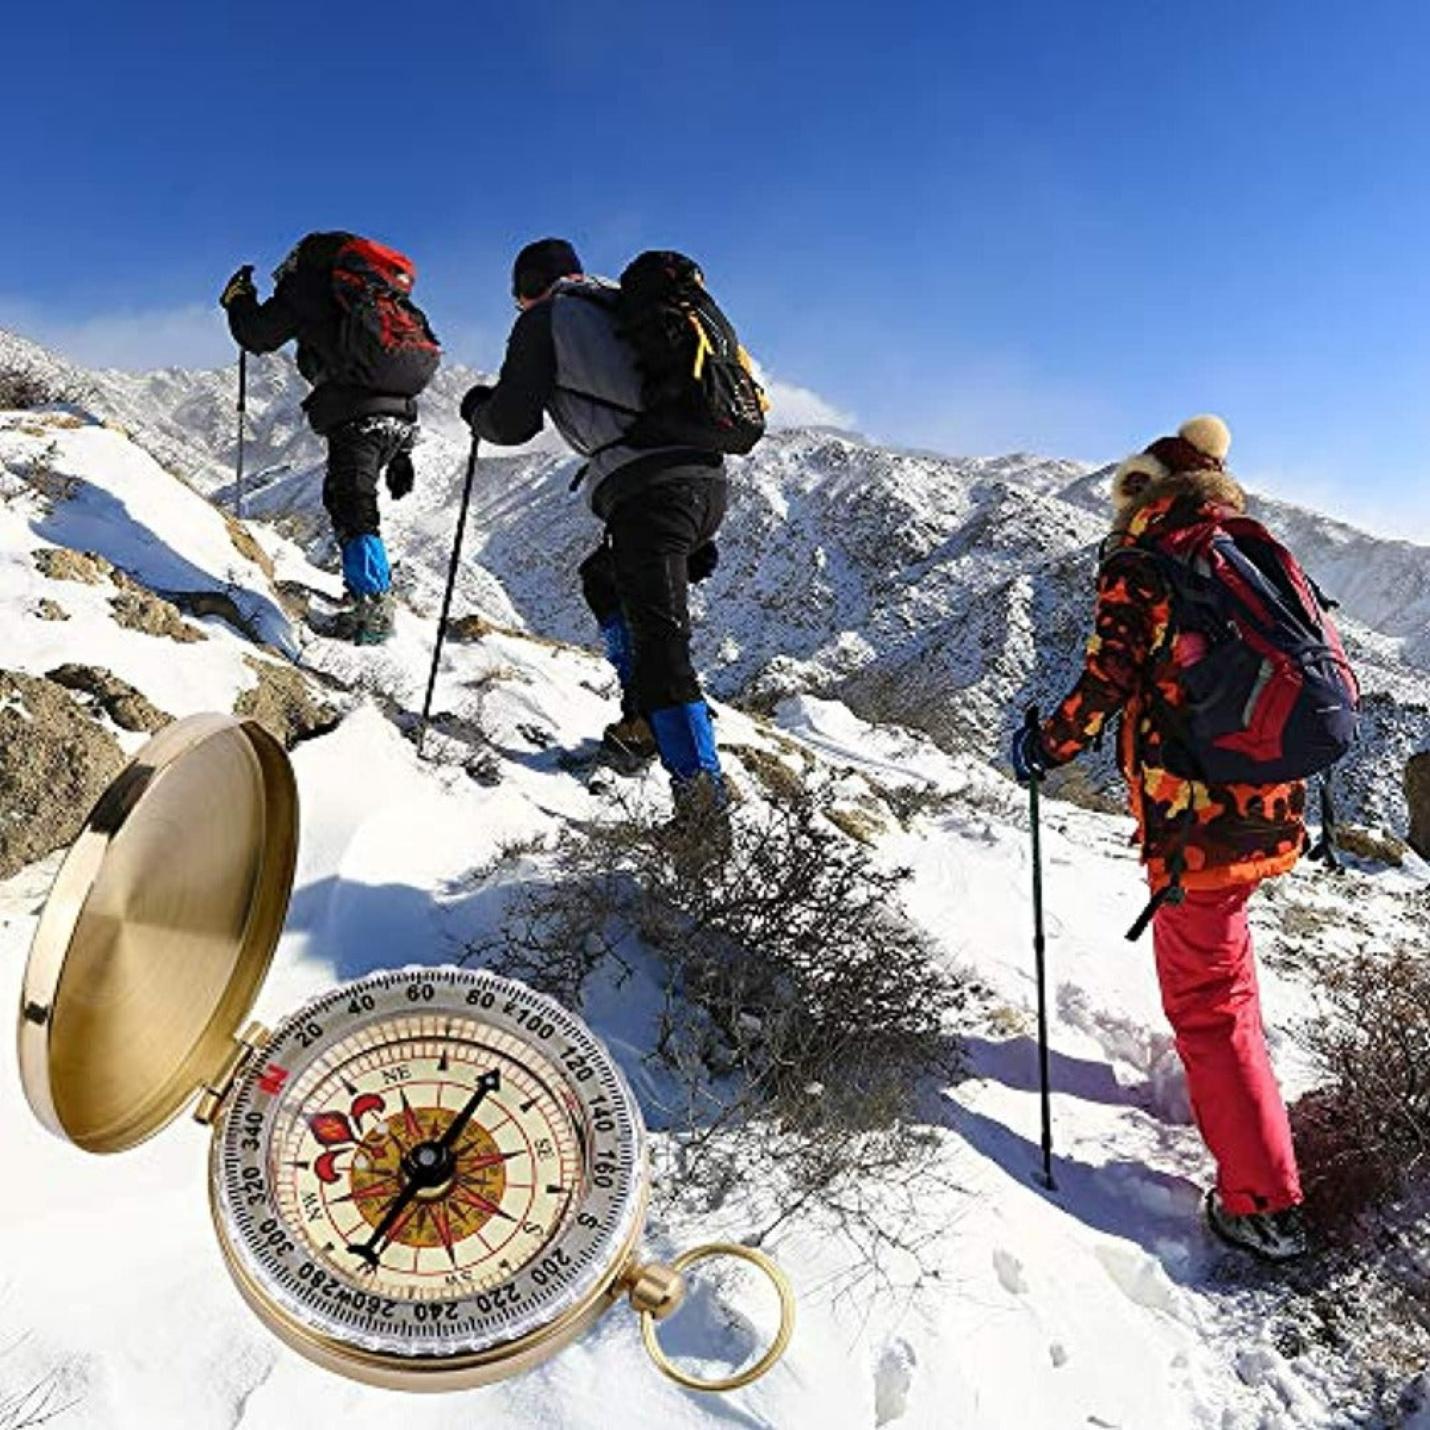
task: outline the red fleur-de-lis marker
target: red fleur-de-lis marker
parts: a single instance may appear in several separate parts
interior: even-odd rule
[[[318,1142],[325,1146],[336,1146],[356,1140],[347,1116],[339,1112],[322,1112],[313,1115],[308,1119],[310,1129]]]
[[[257,1085],[260,1091],[270,1096],[277,1096],[289,1076],[289,1070],[279,1065],[270,1063],[263,1071],[259,1077]]]

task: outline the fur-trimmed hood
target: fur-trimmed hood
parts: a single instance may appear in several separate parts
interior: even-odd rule
[[[1124,469],[1146,458],[1132,457],[1120,467],[1112,485],[1115,510],[1113,527],[1115,531],[1127,531],[1141,513],[1154,504],[1173,504],[1187,497],[1198,506],[1216,505],[1228,507],[1240,513],[1246,510],[1245,492],[1235,477],[1224,470],[1210,469],[1170,473],[1149,471],[1146,466],[1134,468],[1132,474],[1145,477],[1141,482],[1123,482]]]
[[[1190,497],[1199,505],[1218,504],[1244,511],[1246,498],[1239,484],[1224,468],[1232,436],[1224,420],[1212,414],[1202,414],[1183,423],[1175,436],[1161,438],[1119,464],[1113,479],[1111,495],[1114,508],[1114,530],[1126,530],[1138,514],[1154,502]]]

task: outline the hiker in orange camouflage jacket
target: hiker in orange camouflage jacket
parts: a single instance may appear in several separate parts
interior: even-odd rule
[[[1217,1187],[1207,1198],[1208,1221],[1219,1236],[1268,1259],[1286,1260],[1306,1250],[1299,1209],[1302,1196],[1286,1110],[1267,1053],[1246,907],[1260,880],[1290,871],[1304,848],[1305,781],[1267,785],[1209,784],[1169,770],[1178,707],[1184,705],[1171,588],[1158,563],[1135,543],[1189,525],[1241,513],[1246,505],[1242,489],[1224,467],[1231,436],[1221,419],[1203,415],[1120,464],[1113,481],[1114,524],[1099,575],[1094,628],[1077,685],[1040,729],[1026,728],[1017,738],[1014,763],[1021,778],[1033,778],[1078,756],[1120,714],[1119,757],[1153,894],[1176,883],[1182,892],[1162,901],[1151,920],[1164,1009],[1174,1028],[1197,1124],[1218,1165]]]

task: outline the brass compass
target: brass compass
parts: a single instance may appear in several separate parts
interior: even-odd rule
[[[650,1183],[642,1114],[614,1060],[581,1020],[555,1001],[511,980],[457,967],[407,967],[330,989],[269,1029],[247,1021],[286,917],[297,851],[297,794],[287,754],[255,723],[207,714],[174,723],[150,741],[103,795],[63,864],[35,935],[23,986],[18,1049],[26,1096],[46,1127],[91,1153],[121,1152],[155,1133],[196,1097],[195,1117],[212,1128],[209,1183],[211,1213],[225,1262],[248,1305],[288,1345],[332,1371],[396,1389],[453,1389],[495,1381],[538,1364],[578,1336],[624,1294],[640,1313],[646,1346],[664,1374],[693,1389],[730,1390],[762,1376],[783,1354],[793,1329],[794,1299],[782,1272],[762,1253],[733,1244],[693,1248],[665,1267],[639,1257]],[[696,1379],[668,1361],[654,1326],[681,1305],[684,1268],[705,1257],[730,1255],[756,1265],[780,1294],[781,1322],[773,1343],[753,1364],[719,1380]]]

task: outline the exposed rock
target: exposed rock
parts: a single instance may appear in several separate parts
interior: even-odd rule
[[[1337,824],[1335,832],[1335,841],[1338,847],[1353,855],[1370,860],[1398,867],[1403,864],[1407,846],[1393,834],[1354,824]]]
[[[726,747],[757,780],[771,796],[792,801],[798,799],[805,791],[805,781],[803,775],[775,753],[757,746],[736,745]]]
[[[170,723],[173,717],[154,706],[143,693],[102,667],[70,663],[47,672],[47,679],[67,689],[88,697],[93,706],[101,710],[123,729],[133,732],[153,732]]]
[[[61,546],[37,550],[33,557],[37,570],[48,579],[74,581],[93,585],[102,584],[112,576],[114,568],[108,560],[95,554],[76,551]]]
[[[1430,860],[1430,751],[1423,751],[1411,757],[1405,775],[1405,793],[1410,812],[1409,844],[1422,856]]]
[[[875,847],[881,835],[887,833],[888,823],[865,809],[844,805],[828,808],[825,813],[830,822],[848,836],[869,847]]]
[[[56,602],[48,598],[43,598],[37,603],[36,614],[39,619],[49,621],[66,621],[70,619],[69,613]]]
[[[226,512],[221,512],[226,525],[231,542],[240,555],[257,565],[271,582],[275,575],[274,567],[271,559],[255,539],[245,524],[240,522]]]
[[[255,719],[288,748],[314,736],[325,733],[338,723],[338,713],[322,699],[316,696],[302,673],[290,666],[245,655],[244,661],[257,675],[258,685],[240,694],[234,704],[234,713],[245,718]]]
[[[179,609],[174,603],[155,594],[118,572],[121,592],[109,601],[116,623],[125,628],[185,643],[207,640],[206,633],[185,621]]]
[[[449,621],[446,630],[446,638],[456,643],[471,643],[479,641],[498,630],[497,626],[475,614],[468,614]]]
[[[294,621],[305,621],[308,617],[309,609],[314,593],[313,589],[304,583],[296,581],[280,579],[274,582],[274,590],[281,608]]]
[[[126,762],[118,744],[58,683],[19,673],[0,671],[0,879],[11,877],[28,864],[73,841],[97,798]]]

